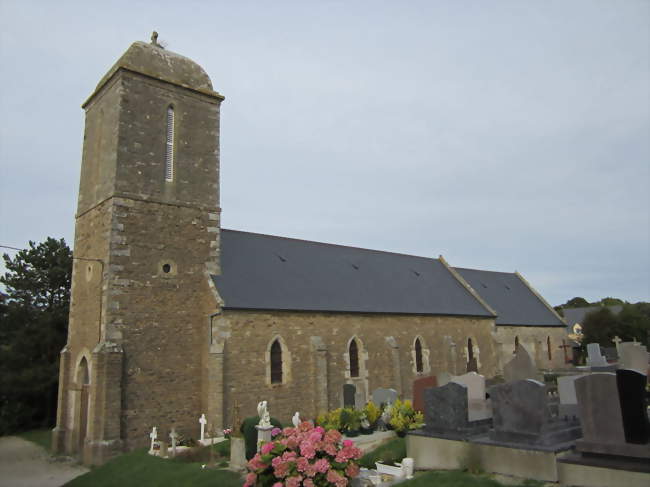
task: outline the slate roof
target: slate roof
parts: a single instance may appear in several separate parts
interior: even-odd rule
[[[223,229],[221,233],[221,275],[212,277],[226,309],[282,310],[451,315],[494,317],[453,275],[440,260],[252,233]]]
[[[497,272],[460,268],[454,268],[472,287],[497,313],[496,325],[533,326],[566,326],[516,273]]]

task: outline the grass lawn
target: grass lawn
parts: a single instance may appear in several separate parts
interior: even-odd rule
[[[199,487],[205,486],[234,487],[241,487],[243,480],[238,474],[224,470],[201,468],[201,463],[166,460],[149,455],[146,449],[140,449],[120,456],[99,467],[94,468],[89,472],[74,479],[64,486],[69,487],[107,487],[111,486],[130,487],[146,487],[169,486],[182,487],[186,486]]]
[[[16,435],[24,439],[35,443],[43,447],[49,452],[51,449],[51,443],[52,429],[41,429],[37,430],[33,430],[25,432],[19,433]]]
[[[415,478],[399,484],[400,487],[426,487],[430,486],[441,487],[504,487],[502,484],[486,475],[473,475],[465,472],[457,471],[430,471],[417,474]],[[527,480],[517,487],[532,487],[544,485],[543,483]]]

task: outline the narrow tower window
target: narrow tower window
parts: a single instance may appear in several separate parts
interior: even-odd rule
[[[519,345],[519,340],[518,336],[515,336],[514,347],[514,352],[512,353],[517,353]]]
[[[417,338],[415,344],[415,351],[416,367],[416,371],[419,373],[423,372],[422,350],[421,342],[419,338]]]
[[[282,371],[282,350],[280,342],[276,339],[273,343],[270,350],[271,382],[273,384],[278,384],[282,383],[283,376]]]
[[[550,336],[547,336],[547,346],[548,360],[551,361],[552,359],[552,354],[551,341]]]
[[[174,110],[172,106],[169,106],[167,110],[167,120],[166,143],[165,170],[165,180],[170,183],[174,178]]]
[[[350,371],[350,377],[359,377],[359,361],[358,348],[355,338],[350,342],[349,349]]]

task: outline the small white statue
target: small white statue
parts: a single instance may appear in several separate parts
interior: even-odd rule
[[[292,418],[292,422],[295,428],[296,426],[296,428],[300,425],[301,421],[300,417],[299,412],[296,412]]]
[[[267,409],[267,401],[263,401],[258,404],[257,409],[260,420],[258,426],[265,428],[271,427],[270,416]]]

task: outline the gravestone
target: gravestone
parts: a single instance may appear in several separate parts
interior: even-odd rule
[[[151,433],[149,434],[150,440],[151,438],[149,454],[153,454],[154,452],[154,444],[157,438],[157,428],[154,426]]]
[[[588,354],[587,361],[587,365],[591,367],[605,367],[609,365],[605,357],[601,354],[600,345],[597,343],[591,343],[587,345],[587,350]]]
[[[463,438],[487,432],[491,424],[491,419],[483,419],[476,421],[470,421],[469,414],[468,392],[466,385],[450,382],[440,387],[428,388],[424,390],[424,398],[425,406],[424,411],[425,421],[424,432],[431,434],[440,434],[456,438]]]
[[[621,408],[618,393],[616,374],[605,372],[589,374],[575,380],[575,386],[580,420],[582,427],[583,437],[576,444],[583,443],[584,447],[591,443],[598,444],[602,443],[619,444],[625,443],[625,435],[623,427]]]
[[[479,400],[485,400],[485,377],[475,372],[469,372],[463,375],[453,377],[452,381],[457,383],[466,385],[468,390],[468,401]]]
[[[618,352],[616,347],[602,347],[601,349],[606,361],[611,362],[616,362],[619,358]]]
[[[511,382],[528,379],[537,379],[539,374],[533,360],[525,347],[520,344],[517,348],[514,358],[503,367],[504,378],[506,382]]]
[[[174,427],[173,426],[169,436],[171,440],[172,456],[173,457],[177,456],[176,455],[176,449],[178,436],[179,436]]]
[[[574,375],[572,376],[568,376],[558,377],[557,384],[559,399],[559,415],[562,417],[569,417],[574,418],[578,416],[578,411],[577,398],[575,388],[575,381],[583,375]]]
[[[445,385],[451,381],[453,377],[451,373],[444,371],[446,372],[441,372],[437,374],[436,379],[437,377],[437,386],[441,386]]]
[[[631,342],[625,342],[619,344],[619,363],[621,368],[635,370],[647,376],[648,372],[648,356],[647,347],[639,343]]]
[[[343,384],[343,403],[344,407],[350,407],[355,408],[355,401],[356,387],[352,384]]]
[[[620,401],[623,426],[625,438],[627,443],[646,444],[650,439],[650,425],[648,421],[646,397],[646,393],[645,389],[647,382],[647,376],[635,370],[623,369],[618,369],[616,373],[617,384]]]
[[[577,421],[571,421],[560,418],[552,418],[549,408],[546,387],[543,383],[530,379],[526,379],[490,387],[490,396],[492,401],[493,417],[493,429],[490,433],[491,439],[499,442],[549,446],[571,441],[580,436],[580,429]]]
[[[424,377],[421,377],[413,381],[413,408],[417,411],[424,411],[425,406],[423,393],[426,388],[435,387],[437,386],[437,380],[436,376],[428,376]]]
[[[372,392],[372,400],[376,405],[387,404],[392,404],[398,399],[398,394],[396,390],[383,388],[379,388]]]

